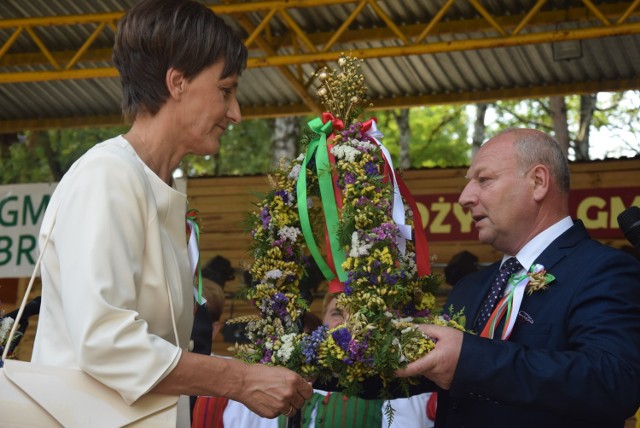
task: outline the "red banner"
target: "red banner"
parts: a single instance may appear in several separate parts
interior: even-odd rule
[[[591,236],[598,239],[623,238],[623,233],[618,229],[617,216],[627,208],[633,205],[640,206],[640,187],[624,187],[622,188],[596,188],[571,190],[569,200],[570,215],[583,221]],[[422,216],[423,225],[429,241],[477,240],[477,233],[469,212],[458,204],[459,194],[444,194],[414,195],[419,210]]]

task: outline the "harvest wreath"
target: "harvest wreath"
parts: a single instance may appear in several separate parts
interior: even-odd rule
[[[440,279],[430,272],[429,254],[418,210],[401,177],[395,174],[388,151],[379,141],[382,136],[377,130],[375,118],[361,123],[358,118],[368,103],[360,59],[343,55],[339,60],[340,71],[324,68],[317,75],[320,82],[318,94],[328,112],[308,123],[311,133],[302,139],[307,151],[291,162],[284,161],[269,177],[272,189],[258,205],[258,209],[250,217],[254,262],[250,270],[253,282],[245,294],[260,310],[260,316],[235,318],[232,322],[248,322],[246,332],[250,343],[236,346],[236,355],[246,361],[287,367],[310,378],[335,378],[347,394],[357,394],[365,377],[379,376],[384,390],[396,370],[430,351],[435,344],[415,327],[415,323],[432,323],[462,328],[454,319],[438,315],[433,291]],[[308,306],[300,294],[299,285],[311,256],[329,282],[329,292],[339,292],[338,305],[348,314],[345,323],[332,329],[322,326],[311,332],[301,332],[301,319]]]

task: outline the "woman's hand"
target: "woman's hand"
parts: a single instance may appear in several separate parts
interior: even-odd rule
[[[313,387],[299,375],[285,368],[260,365],[247,365],[244,385],[241,389],[241,394],[237,399],[254,412],[264,417],[273,418],[281,414],[289,417],[294,415],[313,394]]]

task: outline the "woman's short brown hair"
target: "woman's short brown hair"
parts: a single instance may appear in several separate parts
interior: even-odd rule
[[[193,79],[204,69],[221,60],[225,61],[221,78],[240,73],[246,66],[247,50],[240,39],[224,21],[211,10],[202,4],[188,0],[142,0],[130,9],[119,22],[113,52],[113,62],[120,73],[123,92],[122,108],[125,118],[132,122],[141,110],[155,115],[168,98],[169,94],[165,81],[166,72],[171,68],[181,71],[187,79]]]

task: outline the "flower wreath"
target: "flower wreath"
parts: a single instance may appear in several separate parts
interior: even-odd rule
[[[236,318],[230,322],[248,322],[246,331],[250,344],[236,345],[236,355],[246,361],[286,367],[311,378],[336,378],[347,395],[357,394],[365,377],[379,376],[383,385],[382,394],[397,369],[429,352],[435,344],[415,327],[415,323],[433,323],[461,328],[454,318],[437,315],[435,298],[432,292],[439,283],[439,276],[430,273],[428,249],[415,203],[399,175],[394,173],[389,153],[379,141],[382,136],[377,130],[375,118],[361,123],[357,119],[366,104],[364,79],[360,70],[361,60],[343,55],[339,60],[340,72],[324,68],[317,75],[321,84],[318,94],[329,112],[309,122],[311,133],[302,140],[307,152],[290,162],[282,161],[280,167],[268,176],[272,189],[257,206],[257,211],[250,216],[254,263],[250,269],[253,281],[245,294],[260,310],[260,316]],[[332,329],[322,326],[309,333],[301,332],[301,319],[308,306],[300,294],[299,286],[311,257],[329,282],[329,293],[340,292],[337,303],[347,314],[345,323]]]

